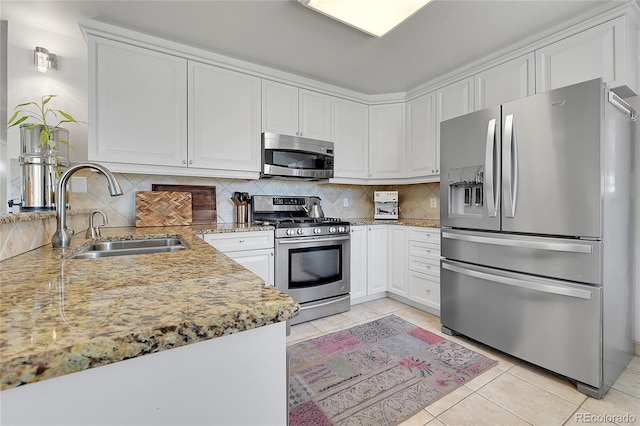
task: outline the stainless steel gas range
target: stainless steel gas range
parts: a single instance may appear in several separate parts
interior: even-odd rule
[[[319,202],[318,197],[254,195],[252,201],[253,222],[271,224],[275,226],[275,286],[288,294],[301,305],[300,315],[290,320],[290,325],[299,323],[350,310],[350,223],[336,218],[314,218],[306,217],[306,212],[313,203]]]

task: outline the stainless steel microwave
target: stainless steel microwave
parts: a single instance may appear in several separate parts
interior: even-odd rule
[[[262,162],[261,177],[271,177],[294,178],[313,180],[332,179],[334,171],[334,146],[333,142],[264,132],[262,136]]]

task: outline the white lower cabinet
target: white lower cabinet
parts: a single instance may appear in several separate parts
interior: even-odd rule
[[[249,232],[237,232],[210,234],[204,234],[203,239],[209,244],[222,252],[264,280],[266,285],[274,285],[274,236],[273,231],[253,231]]]
[[[436,228],[425,228],[411,227],[408,232],[408,241],[407,245],[408,253],[408,265],[407,278],[408,298],[413,301],[425,306],[433,313],[439,313],[440,309],[440,230]]]
[[[407,296],[407,263],[408,259],[407,254],[407,226],[399,226],[391,225],[388,228],[388,249],[389,265],[388,263],[389,272],[388,291],[403,296]]]
[[[350,253],[351,259],[350,263],[351,275],[351,298],[352,304],[374,299],[386,294],[387,288],[387,272],[388,268],[387,257],[387,225],[369,225],[367,226],[351,226],[351,249]]]
[[[351,226],[351,302],[355,304],[375,299],[387,294],[397,299],[439,316],[440,308],[440,230],[436,228],[419,227],[415,226],[382,224],[375,225]]]

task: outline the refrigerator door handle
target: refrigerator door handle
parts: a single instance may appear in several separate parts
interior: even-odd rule
[[[488,273],[473,269],[458,266],[448,263],[442,262],[442,268],[453,272],[484,280],[527,289],[535,291],[584,299],[592,299],[593,295],[592,291],[559,286],[551,283],[547,284],[544,279],[540,278],[535,281],[531,280],[524,280],[496,274]]]
[[[513,114],[508,114],[505,119],[503,167],[503,186],[505,205],[505,216],[513,218],[515,214],[517,190],[518,163],[517,158],[517,144],[515,132],[514,119]]]
[[[487,135],[485,153],[485,172],[484,189],[487,199],[487,209],[489,217],[496,217],[499,203],[499,192],[497,187],[498,181],[494,175],[494,160],[496,145],[496,119],[491,119],[488,123]]]
[[[442,232],[442,239],[452,239],[462,241],[496,245],[513,247],[518,248],[524,248],[554,251],[591,254],[593,251],[593,246],[587,244],[573,243],[551,242],[520,240],[479,236],[473,235],[465,235],[446,232]]]

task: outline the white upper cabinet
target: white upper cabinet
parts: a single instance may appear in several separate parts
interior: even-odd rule
[[[407,142],[406,165],[406,173],[407,177],[427,176],[436,174],[436,120],[435,93],[430,93],[411,100],[407,104]]]
[[[473,111],[474,82],[473,77],[470,77],[436,90],[435,94],[436,98],[436,149],[435,162],[436,174],[439,174],[440,160],[440,122],[466,114]]]
[[[638,93],[638,34],[636,25],[626,16],[622,16],[536,50],[536,92],[538,93],[600,77],[622,97],[632,96]]]
[[[325,140],[331,140],[331,96],[268,80],[262,80],[262,131]]]
[[[530,53],[488,69],[475,75],[475,110],[478,110],[502,104],[509,101],[529,96],[535,94],[535,75],[534,54]]]
[[[368,113],[369,109],[367,105],[338,98],[331,98],[332,124],[331,138],[334,143],[335,156],[334,169],[334,179],[347,178],[368,179],[368,146],[369,142],[368,129],[369,118]]]
[[[405,103],[396,103],[392,104],[369,106],[369,178],[373,179],[382,178],[404,178],[405,158]]]
[[[90,161],[128,163],[183,167],[187,161],[187,60],[178,57],[110,40],[93,37],[89,37],[89,133],[88,156]]]
[[[324,140],[331,140],[331,96],[303,89],[299,89],[299,135],[303,137]]]
[[[189,166],[202,168],[260,172],[260,137],[260,108],[261,82],[259,78],[197,62],[189,62]]]

